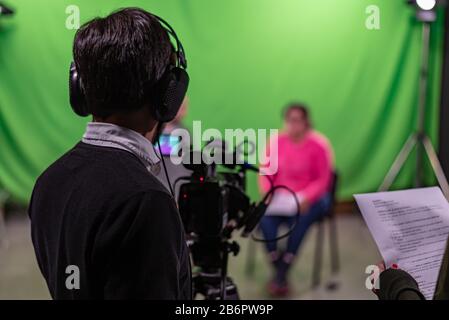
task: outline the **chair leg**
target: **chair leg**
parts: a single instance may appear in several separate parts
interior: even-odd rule
[[[246,256],[245,269],[245,274],[249,277],[253,277],[254,275],[255,269],[256,249],[255,242],[251,240],[250,240],[248,244],[248,251]]]
[[[323,233],[323,222],[319,220],[317,227],[317,238],[315,248],[315,252],[313,269],[312,282],[312,288],[316,288],[320,285],[321,277],[322,264],[323,238],[324,234]]]
[[[339,253],[338,248],[338,244],[337,229],[335,216],[333,213],[329,218],[329,228],[330,234],[329,238],[330,242],[331,268],[332,274],[336,274],[339,272],[340,268]]]

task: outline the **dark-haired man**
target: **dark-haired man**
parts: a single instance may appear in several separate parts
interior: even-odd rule
[[[33,192],[29,212],[32,224],[32,238],[39,265],[54,299],[191,299],[189,256],[184,237],[182,224],[173,197],[151,173],[158,165],[159,159],[148,139],[154,140],[158,125],[151,102],[158,89],[158,82],[171,65],[175,53],[167,31],[156,17],[140,9],[123,9],[103,18],[97,18],[84,25],[76,34],[73,48],[74,62],[82,82],[84,97],[94,121],[88,124],[82,141],[48,168],[39,178]]]

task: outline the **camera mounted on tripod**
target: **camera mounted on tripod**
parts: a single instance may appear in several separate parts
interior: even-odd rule
[[[236,256],[239,251],[239,244],[230,241],[235,230],[243,230],[242,236],[246,237],[252,232],[265,212],[267,205],[263,202],[257,204],[252,202],[246,192],[246,174],[248,170],[259,172],[257,168],[249,164],[239,160],[239,156],[235,150],[227,153],[224,146],[216,149],[209,159],[204,152],[196,151],[190,152],[188,159],[184,158],[183,165],[192,172],[191,176],[181,178],[186,182],[180,186],[178,201],[179,209],[191,251],[193,263],[202,270],[194,279],[194,292],[203,294],[208,299],[212,299],[229,297],[238,298],[237,290],[231,279],[227,277],[227,264],[229,252]],[[218,164],[227,170],[217,171]],[[217,283],[221,283],[221,289],[217,289]]]

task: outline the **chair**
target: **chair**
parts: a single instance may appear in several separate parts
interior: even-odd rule
[[[337,274],[340,268],[337,238],[337,232],[334,208],[336,201],[336,195],[338,180],[338,176],[337,172],[333,172],[333,180],[330,192],[331,192],[331,203],[328,212],[317,223],[317,238],[315,250],[312,280],[312,288],[318,287],[321,281],[322,261],[324,237],[324,222],[329,221],[329,234],[331,261],[331,271],[333,275]],[[250,277],[254,276],[255,268],[255,258],[256,252],[255,244],[253,241],[249,241],[245,266],[245,274]],[[328,287],[332,290],[336,288],[336,283],[330,283]]]
[[[328,221],[329,231],[330,259],[331,265],[331,272],[333,276],[338,273],[340,269],[340,265],[338,248],[337,233],[335,214],[336,193],[338,181],[338,174],[334,171],[333,178],[333,182],[331,188],[331,204],[327,213],[317,223],[317,237],[315,246],[314,261],[312,280],[312,288],[315,288],[319,286],[321,282],[322,264],[323,255],[324,233],[325,222]],[[332,290],[336,289],[337,285],[336,283],[328,283],[328,289]]]

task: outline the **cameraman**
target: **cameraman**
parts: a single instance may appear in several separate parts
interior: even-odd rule
[[[76,34],[73,49],[75,64],[81,78],[85,98],[93,117],[93,122],[89,123],[82,140],[46,170],[39,178],[34,189],[29,209],[33,243],[39,265],[54,299],[191,299],[189,255],[184,236],[182,223],[173,198],[151,172],[160,164],[149,138],[155,140],[160,123],[155,120],[150,97],[158,92],[155,86],[172,63],[174,51],[169,35],[155,16],[140,9],[128,8],[116,12],[104,18],[97,18],[84,25]]]

